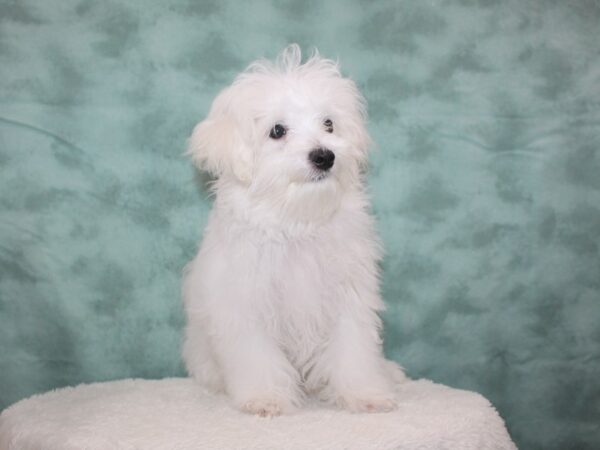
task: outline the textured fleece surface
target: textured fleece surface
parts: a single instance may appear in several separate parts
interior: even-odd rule
[[[382,272],[387,355],[403,364],[410,375],[480,392],[497,406],[518,446],[524,449],[600,448],[600,3],[594,0],[544,1],[359,1],[49,0],[0,0],[0,408],[51,387],[128,377],[154,378],[183,375],[179,353],[183,318],[179,298],[180,272],[195,251],[211,202],[182,151],[194,124],[205,114],[214,95],[254,58],[274,55],[289,42],[318,47],[324,55],[341,60],[343,72],[356,80],[370,103],[369,128],[379,148],[372,154],[369,181],[374,211],[387,253]]]
[[[476,393],[453,389],[425,380],[407,382],[397,386],[398,409],[390,413],[376,414],[357,414],[311,405],[287,416],[263,418],[242,413],[230,407],[225,397],[207,394],[190,379],[174,378],[157,381],[143,380],[125,380],[66,388],[30,398],[14,405],[0,414],[0,450],[187,450],[208,449],[231,450],[243,449],[278,450],[369,450],[445,450],[516,450],[501,419],[486,399]]]

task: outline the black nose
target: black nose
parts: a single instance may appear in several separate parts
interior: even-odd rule
[[[313,165],[317,168],[324,171],[329,170],[333,166],[335,158],[335,154],[331,150],[323,148],[318,148],[311,151],[308,156]]]

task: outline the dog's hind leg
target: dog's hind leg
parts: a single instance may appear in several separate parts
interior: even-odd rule
[[[186,329],[186,334],[183,346],[183,357],[188,373],[202,385],[215,392],[224,391],[224,386],[223,377],[220,369],[212,354],[208,339],[201,325],[190,323]]]

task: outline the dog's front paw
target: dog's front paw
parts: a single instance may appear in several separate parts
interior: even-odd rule
[[[269,398],[256,398],[245,402],[241,406],[241,410],[247,413],[257,415],[261,417],[268,417],[277,416],[282,414],[286,408],[284,406],[282,402],[275,399]]]
[[[397,408],[397,405],[393,394],[381,393],[360,396],[362,395],[346,395],[339,398],[337,403],[343,408],[356,413],[378,413],[389,412]]]

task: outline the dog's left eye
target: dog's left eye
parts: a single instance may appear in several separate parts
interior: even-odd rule
[[[270,131],[269,136],[270,138],[275,139],[279,139],[283,137],[286,133],[287,132],[286,128],[282,125],[280,124],[276,124]]]
[[[333,123],[331,119],[328,119],[324,120],[323,124],[325,128],[325,129],[328,133],[332,133],[333,131]]]

